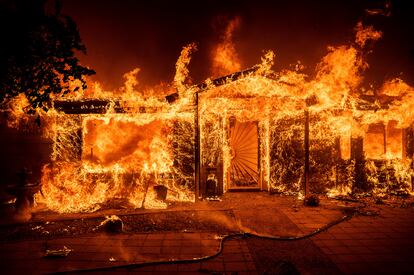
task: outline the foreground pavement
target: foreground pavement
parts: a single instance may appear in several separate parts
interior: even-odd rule
[[[57,237],[43,239],[11,240],[2,241],[0,248],[0,269],[8,274],[39,274],[61,272],[71,272],[75,274],[87,269],[91,273],[109,273],[178,274],[347,274],[412,274],[414,266],[414,210],[412,206],[403,208],[398,205],[376,205],[363,209],[350,219],[333,226],[318,234],[299,240],[276,240],[254,237],[237,237],[223,242],[223,250],[219,253],[222,236],[222,232],[188,231],[160,231],[144,233],[122,233],[118,234],[92,233],[77,236]],[[231,194],[221,202],[215,203],[204,202],[196,206],[202,211],[215,210],[219,208],[231,209],[234,218],[223,221],[234,229],[263,235],[284,236],[303,236],[343,217],[344,211],[356,206],[351,203],[345,203],[326,199],[322,200],[320,207],[305,207],[293,198],[276,196],[260,193],[251,194]],[[57,258],[43,258],[46,249],[60,249],[64,246],[72,250],[67,257]],[[247,195],[251,198],[250,203],[242,204],[237,203]],[[196,260],[200,257],[217,255],[205,260]],[[173,260],[189,260],[174,264]],[[139,263],[147,263],[143,266],[138,266]],[[164,263],[148,264],[162,261]]]

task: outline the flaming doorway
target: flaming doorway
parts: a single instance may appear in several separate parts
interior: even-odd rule
[[[255,189],[259,188],[259,161],[258,128],[258,121],[251,121],[243,122],[239,121],[234,117],[230,117],[229,138],[230,152],[231,158],[230,167],[228,175],[229,179],[229,189],[233,190],[242,189]]]

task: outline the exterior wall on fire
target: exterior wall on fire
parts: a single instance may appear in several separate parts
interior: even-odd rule
[[[352,138],[351,157],[355,163],[354,178],[354,187],[361,191],[368,191],[373,188],[382,189],[382,192],[399,192],[405,189],[409,186],[413,191],[413,180],[410,175],[413,169],[413,152],[414,137],[412,125],[411,127],[401,129],[396,127],[397,123],[391,121],[386,125],[378,123],[370,125],[364,137]]]
[[[56,139],[53,145],[53,156],[52,154],[53,161],[65,161],[69,162],[78,161],[82,158],[83,143],[82,120],[82,116],[77,114],[70,114],[63,117],[58,117],[56,121],[56,135]]]

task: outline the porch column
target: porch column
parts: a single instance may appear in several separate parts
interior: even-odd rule
[[[309,194],[309,112],[307,108],[305,111],[305,124],[304,139],[305,159],[304,169],[305,183],[304,190],[305,196]]]
[[[195,141],[195,161],[194,165],[195,169],[195,200],[198,201],[200,196],[200,140],[199,113],[199,95],[197,91],[195,94],[195,122],[194,120],[195,126],[194,124],[195,130],[195,137],[194,135]]]

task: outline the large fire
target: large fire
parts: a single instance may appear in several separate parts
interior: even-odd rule
[[[359,22],[355,29],[355,43],[328,48],[327,53],[317,66],[313,80],[303,73],[301,63],[292,70],[272,71],[275,54],[271,51],[266,52],[260,64],[240,73],[241,63],[232,40],[232,33],[239,27],[240,19],[236,18],[228,25],[221,42],[213,51],[213,76],[235,73],[224,78],[210,79],[199,85],[187,85],[191,53],[197,49],[195,43],[184,47],[176,64],[176,73],[172,85],[158,87],[151,90],[140,91],[137,76],[140,70],[136,69],[126,74],[124,86],[115,91],[104,91],[98,83],[93,84],[91,89],[75,93],[69,97],[55,98],[54,107],[47,112],[39,111],[47,136],[53,140],[52,162],[43,168],[42,193],[35,198],[54,211],[63,212],[94,211],[113,198],[127,200],[133,208],[167,207],[164,200],[157,198],[154,186],[161,185],[167,187],[167,201],[194,201],[197,196],[207,196],[212,183],[224,192],[230,189],[256,189],[293,193],[302,192],[304,177],[304,132],[305,110],[309,115],[311,191],[333,194],[350,192],[354,188],[363,190],[362,182],[376,193],[411,191],[412,153],[407,152],[407,142],[414,118],[414,89],[400,79],[388,80],[377,92],[362,89],[363,72],[369,67],[364,58],[366,47],[382,37],[382,33]],[[24,113],[21,108],[13,107],[11,118],[22,118]],[[23,106],[25,98],[16,98],[14,106]],[[196,173],[201,185],[194,180]],[[16,127],[17,119],[10,123]]]

